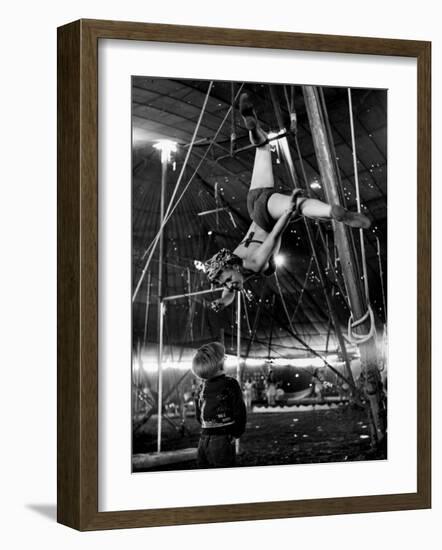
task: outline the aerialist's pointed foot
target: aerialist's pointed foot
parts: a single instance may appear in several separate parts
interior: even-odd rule
[[[351,227],[367,229],[371,226],[371,222],[367,216],[358,212],[349,211],[340,205],[334,204],[336,205],[332,205],[331,212],[331,217],[337,221],[341,222]]]
[[[239,102],[239,107],[240,113],[243,118],[246,129],[249,130],[249,134],[250,140],[253,145],[260,146],[267,143],[267,136],[260,126],[252,103],[247,93],[242,93]]]

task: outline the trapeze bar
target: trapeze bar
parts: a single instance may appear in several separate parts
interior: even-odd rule
[[[287,131],[272,137],[270,137],[266,140],[264,144],[254,145],[256,144],[251,144],[247,146],[237,149],[233,151],[233,155],[227,154],[216,158],[216,161],[225,160],[223,159],[230,158],[238,154],[246,151],[255,149],[259,146],[275,141],[276,141],[289,136],[292,135],[292,131]]]
[[[226,207],[220,207],[222,208],[217,208],[201,212],[198,213],[198,216],[202,216],[214,213],[228,210],[228,208]]]
[[[197,295],[201,295],[222,291],[224,287],[220,287],[218,288],[210,289],[199,291],[170,296],[163,297],[163,301],[176,299],[193,296]]]
[[[210,139],[208,138],[202,138],[198,140],[195,140],[194,142],[194,146],[197,145],[206,144],[210,142]],[[182,147],[187,148],[190,146],[190,143],[186,143],[182,145]]]
[[[193,145],[194,147],[199,146],[203,146],[210,145],[212,141],[211,138],[202,138],[200,139],[195,141]],[[228,150],[223,144],[215,141],[214,143],[213,141],[213,146],[215,146],[225,151]],[[190,147],[190,143],[185,143],[180,146],[184,149],[186,149]]]

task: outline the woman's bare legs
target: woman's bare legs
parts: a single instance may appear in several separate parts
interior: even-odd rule
[[[274,187],[274,180],[270,147],[267,143],[266,145],[256,148],[256,149],[251,182],[250,189],[259,188],[270,188]]]
[[[332,206],[317,199],[301,197],[298,195],[287,195],[279,193],[274,193],[269,199],[267,205],[268,210],[273,219],[277,220],[288,210],[294,210],[298,207],[301,214],[312,219],[335,219],[343,222],[355,227],[369,227],[370,223],[366,217],[357,213],[351,213],[338,205]],[[258,188],[274,188],[274,181],[271,152],[269,144],[265,144],[256,148],[255,157],[250,188],[250,190]],[[293,201],[297,201],[295,205]]]
[[[271,152],[269,144],[265,142],[267,136],[260,127],[258,122],[251,102],[247,94],[242,94],[240,98],[240,112],[243,117],[245,125],[249,132],[251,142],[256,144],[262,142],[264,143],[256,148],[250,190],[258,188],[274,188],[274,181]],[[302,201],[301,211],[303,215],[312,218],[331,218],[331,206],[316,199],[309,199],[299,198],[294,200]],[[270,215],[276,220],[280,218],[287,210],[296,208],[291,195],[287,195],[276,193],[270,197],[267,205]]]
[[[300,197],[299,194],[286,195],[279,193],[274,193],[269,199],[267,205],[268,210],[273,219],[278,220],[289,209],[295,211],[298,207],[301,214],[311,219],[333,219],[353,227],[369,228],[372,223],[366,216],[357,212],[352,212],[339,205],[330,205],[319,200],[310,198]],[[249,131],[251,143],[257,145],[250,189],[263,188],[274,188],[274,180],[271,153],[266,134],[260,127],[252,104],[247,94],[240,95],[240,111],[246,127]]]
[[[267,203],[267,207],[270,214],[276,221],[289,209],[295,210],[297,206],[301,214],[309,218],[316,219],[333,219],[355,228],[359,228],[368,229],[371,224],[370,220],[364,215],[358,212],[350,211],[340,205],[331,205],[316,199],[301,197],[295,194],[289,195],[285,195],[278,193],[274,193],[269,199]]]
[[[312,219],[325,218],[331,218],[331,206],[328,204],[316,199],[305,198],[297,196],[297,205],[293,204],[292,196],[278,193],[274,193],[269,199],[267,205],[270,215],[276,220],[280,218],[288,209],[293,209],[300,204],[300,210],[303,215]]]
[[[261,188],[270,188],[274,187],[274,182],[271,153],[269,144],[267,142],[267,136],[260,126],[258,121],[252,104],[247,93],[243,93],[240,97],[239,105],[239,109],[244,121],[245,126],[249,132],[250,140],[252,144],[257,145],[254,162],[250,189]]]

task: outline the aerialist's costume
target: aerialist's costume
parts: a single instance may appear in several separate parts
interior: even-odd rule
[[[252,220],[267,233],[270,233],[277,221],[271,217],[267,207],[268,201],[272,195],[279,192],[273,187],[260,187],[249,190],[247,197],[247,206],[248,212]],[[294,217],[301,214],[300,208],[306,199],[300,200],[298,198],[303,196],[303,189],[298,189],[293,192],[292,199],[295,204],[296,202],[296,208],[293,212]]]
[[[270,233],[277,221],[271,217],[267,207],[268,200],[273,194],[278,192],[272,187],[260,187],[249,190],[247,198],[247,208],[251,219],[261,228],[268,233]],[[257,274],[244,268],[242,259],[229,250],[224,248],[219,251],[211,258],[205,262],[205,268],[206,274],[210,282],[215,282],[218,276],[224,269],[239,266],[246,277]],[[303,197],[303,190],[299,189],[294,192],[292,201],[296,202],[296,208],[293,213],[293,217],[302,214],[300,210],[305,198],[300,200],[298,197]],[[276,267],[273,255],[268,260],[269,266],[261,275],[268,277],[275,273]],[[250,232],[247,237],[242,243],[246,248],[253,243],[263,244],[263,241],[254,239],[254,232]]]
[[[274,187],[260,187],[249,190],[247,197],[247,207],[250,218],[266,232],[270,233],[276,222],[270,215],[267,207],[267,203],[271,195],[275,193]]]

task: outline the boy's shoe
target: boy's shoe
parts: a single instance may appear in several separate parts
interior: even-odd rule
[[[367,216],[358,212],[349,211],[340,205],[334,204],[336,205],[332,205],[331,212],[331,217],[337,221],[341,222],[351,227],[358,228],[367,229],[371,226],[371,222]]]

